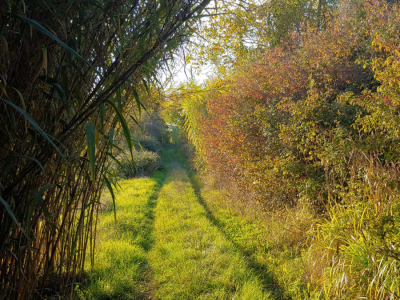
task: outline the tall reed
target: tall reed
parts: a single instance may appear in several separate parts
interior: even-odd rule
[[[149,89],[157,70],[167,61],[173,58],[175,49],[186,40],[195,21],[210,0],[174,1],[118,0],[114,1],[96,0],[11,0],[0,3],[0,202],[0,298],[15,299],[41,298],[58,293],[73,292],[74,284],[82,271],[87,254],[95,250],[96,218],[102,186],[112,187],[112,181],[108,174],[107,157],[114,155],[113,138],[119,131],[126,136],[131,149],[132,143],[124,116],[132,109],[142,109],[141,98]]]

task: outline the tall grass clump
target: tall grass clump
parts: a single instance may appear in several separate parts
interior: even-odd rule
[[[340,201],[332,199],[329,209],[329,218],[321,222],[319,226],[315,244],[325,249],[325,264],[324,280],[320,292],[320,296],[325,299],[338,298],[348,299],[356,297],[364,297],[372,299],[396,299],[400,297],[400,281],[399,277],[400,253],[398,249],[400,241],[400,216],[399,211],[400,205],[398,179],[400,174],[398,169],[389,164],[384,166],[373,156],[366,156],[361,154],[354,158],[351,179],[351,183],[345,187]]]
[[[172,58],[178,45],[185,41],[190,32],[190,26],[209,1],[162,1],[129,0],[111,1],[96,0],[84,1],[13,0],[0,2],[0,11],[0,146],[0,298],[23,299],[41,298],[73,290],[75,281],[83,270],[88,254],[95,250],[96,218],[99,208],[98,202],[103,186],[112,187],[112,181],[108,174],[107,157],[115,156],[114,138],[119,132],[126,137],[131,158],[133,145],[124,116],[134,108],[142,110],[141,97],[151,89],[151,82],[160,66]]]

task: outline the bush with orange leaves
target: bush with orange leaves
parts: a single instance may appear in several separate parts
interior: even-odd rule
[[[224,183],[233,184],[247,196],[261,201],[269,211],[286,207],[313,209],[315,220],[303,233],[309,237],[302,246],[295,269],[278,271],[277,278],[293,278],[294,271],[305,288],[298,299],[354,299],[358,298],[379,299],[400,299],[400,136],[400,8],[398,4],[377,0],[362,1],[348,0],[341,2],[336,13],[323,29],[312,29],[292,35],[292,40],[278,47],[266,49],[264,56],[247,65],[239,61],[234,74],[225,79],[225,85],[231,87],[224,93],[210,93],[205,100],[197,127],[197,150],[209,172]]]
[[[226,94],[214,93],[205,100],[207,113],[202,116],[200,133],[202,140],[200,152],[209,170],[214,172],[218,177],[239,184],[252,195],[271,206],[281,206],[294,205],[300,201],[312,203],[319,209],[324,208],[329,197],[340,199],[340,190],[348,185],[351,177],[348,162],[355,148],[368,155],[374,155],[383,163],[399,161],[400,149],[398,143],[400,123],[399,114],[400,107],[399,28],[399,7],[382,1],[369,1],[362,4],[345,1],[324,30],[311,29],[301,34],[293,34],[292,41],[282,46],[266,50],[264,56],[248,66],[236,69],[236,75],[225,80],[231,87]]]

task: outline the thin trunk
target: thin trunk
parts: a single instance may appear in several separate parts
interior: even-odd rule
[[[322,0],[320,0],[318,1],[317,16],[317,28],[320,29],[321,18],[321,14]]]

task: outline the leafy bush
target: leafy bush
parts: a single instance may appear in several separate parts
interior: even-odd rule
[[[159,140],[157,140],[157,138],[152,135],[139,135],[134,138],[135,146],[138,148],[149,151],[154,152],[158,152],[161,150],[162,146]]]
[[[400,255],[399,251],[400,221],[399,211],[400,201],[399,183],[400,149],[400,53],[400,6],[386,1],[342,1],[336,13],[324,28],[311,28],[294,34],[290,45],[268,48],[263,57],[243,66],[238,62],[234,74],[225,77],[226,93],[210,92],[204,101],[205,110],[197,110],[200,120],[193,132],[201,141],[195,144],[208,170],[225,182],[229,182],[246,192],[246,200],[252,196],[270,210],[275,211],[305,206],[320,217],[318,223],[310,233],[311,245],[304,255],[304,259],[310,267],[303,279],[310,297],[330,299],[397,299],[400,295]],[[304,227],[298,227],[293,236],[282,242],[287,244],[303,235],[311,219],[305,218]]]
[[[119,176],[125,179],[130,178],[141,176],[147,176],[151,175],[155,171],[161,169],[161,162],[160,157],[157,153],[149,151],[135,151],[133,158],[133,166],[131,161],[123,161],[118,167],[117,172]]]

